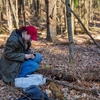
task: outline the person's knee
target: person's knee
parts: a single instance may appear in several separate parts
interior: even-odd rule
[[[39,64],[42,60],[42,55],[38,53],[36,53],[35,58],[33,60]]]
[[[39,66],[35,61],[32,65],[33,71],[34,71],[38,70]]]
[[[33,72],[37,71],[39,66],[36,62],[30,60],[27,65],[26,67],[26,65],[22,66],[22,69],[19,74],[18,77],[24,77],[32,73]]]

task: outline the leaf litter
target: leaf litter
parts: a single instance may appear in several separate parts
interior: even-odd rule
[[[100,72],[100,49],[95,46],[96,45],[90,44],[77,44],[74,46],[75,54],[75,63],[69,63],[69,50],[68,45],[64,45],[57,43],[59,44],[52,43],[54,44],[45,44],[44,42],[44,45],[40,46],[38,44],[34,46],[34,50],[33,48],[31,49],[35,52],[41,53],[43,56],[43,60],[41,64],[40,65],[41,69],[42,68],[50,69],[48,68],[64,70],[67,72],[65,73],[74,73],[76,76],[76,74],[81,77],[75,82],[66,82],[66,84],[71,84],[76,86],[81,87],[85,89],[91,88],[92,89],[100,90],[100,80],[99,82],[93,81],[86,81],[84,80],[85,74],[85,72],[97,71],[99,70]],[[49,96],[55,100],[99,100],[100,98],[100,93],[98,93],[94,94],[86,91],[78,91],[54,82],[47,82],[45,85],[41,86],[41,90],[42,88],[44,92],[45,90]],[[22,89],[17,88],[11,85],[8,85],[4,84],[2,80],[0,80],[0,100],[15,100],[15,99],[20,97],[21,94],[23,94]],[[65,81],[63,80],[59,80],[60,82]],[[0,49],[1,52],[3,50],[1,49]],[[51,75],[47,75],[48,77]],[[100,76],[99,74],[98,77]]]

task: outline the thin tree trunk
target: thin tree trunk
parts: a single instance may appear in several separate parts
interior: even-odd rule
[[[83,1],[79,0],[79,10],[78,8],[79,12],[79,16],[80,20],[82,15],[81,14],[81,2]]]
[[[41,7],[42,3],[42,0],[40,0],[40,8],[39,6],[40,12],[39,13],[41,17],[41,12],[42,10],[41,9],[42,5]]]
[[[60,34],[61,34],[61,13],[62,15],[61,11],[62,13],[61,4],[61,0],[57,0],[57,33]]]
[[[38,2],[37,0],[32,1],[34,2],[34,6],[35,14],[36,18],[38,16],[38,12],[37,8]]]
[[[11,33],[12,29],[12,19],[11,12],[8,0],[6,0],[6,10],[7,22],[9,32]]]
[[[21,17],[22,11],[22,4],[23,0],[18,0],[18,13],[19,19]]]
[[[72,13],[71,16],[72,20],[71,18],[72,22],[72,33],[74,37],[74,17]],[[71,8],[74,12],[74,2],[75,1],[71,0]]]
[[[70,4],[70,0],[66,0],[66,4],[67,14],[66,12],[67,20],[68,32],[69,46],[69,52],[70,56],[69,54],[70,60],[70,62],[74,62],[74,45],[72,33],[72,26],[71,21],[71,17]]]
[[[46,7],[46,11],[47,23],[47,34],[46,39],[49,41],[51,41],[50,31],[50,27],[49,14],[49,0],[45,0]]]
[[[22,4],[23,14],[23,25],[26,26],[26,22],[25,11],[24,4],[25,6],[25,1],[23,0]]]
[[[35,15],[35,8],[36,4],[35,6],[35,0],[33,0],[32,3],[32,7],[34,15]]]
[[[64,16],[65,28],[65,32],[63,33],[68,33],[67,26],[67,18],[66,13],[67,11],[65,1],[66,3],[66,0],[62,1],[64,0],[61,0],[64,5],[65,5],[64,10]]]
[[[15,22],[16,28],[18,28],[18,20],[16,19],[18,19],[15,12],[15,8],[12,1],[11,0],[7,0],[9,1],[10,8],[12,12]]]
[[[40,0],[37,0],[37,16],[39,16],[40,12],[40,7],[39,9],[40,5]]]
[[[16,18],[17,22],[17,28],[19,28],[19,24],[18,13],[18,0],[16,0],[16,16],[17,20]]]
[[[28,1],[28,6],[30,7],[32,3],[32,0],[28,0],[27,3]]]
[[[93,17],[92,4],[92,0],[90,0],[89,3],[89,22],[92,23],[93,23]]]
[[[2,0],[0,0],[0,33],[2,29],[2,21],[1,17],[2,9]]]
[[[67,10],[65,5],[65,16],[64,14],[65,18],[64,16],[65,20],[65,27],[66,31],[64,32],[68,33],[67,26],[67,18],[66,14]],[[65,4],[65,3],[64,2],[64,4]]]
[[[81,2],[81,19],[83,23],[85,23],[84,20],[84,16],[85,12],[84,14],[85,7],[84,3],[85,4],[84,0],[79,1]]]
[[[85,9],[84,17],[85,27],[88,29],[86,30],[90,29],[88,27],[89,18],[88,20],[89,15],[88,8],[89,10],[88,6],[89,8],[89,1],[87,1],[89,0],[85,1],[85,7],[84,11]]]
[[[12,29],[12,19],[10,7],[8,7],[8,17],[9,15],[8,20],[8,25],[10,33],[11,33]]]

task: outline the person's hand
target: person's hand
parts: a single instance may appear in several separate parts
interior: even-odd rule
[[[34,55],[32,54],[25,54],[25,58],[28,59],[33,59],[34,57]]]
[[[31,55],[31,59],[34,59],[35,56],[32,54]]]

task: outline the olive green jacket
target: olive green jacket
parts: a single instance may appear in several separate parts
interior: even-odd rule
[[[25,57],[25,50],[24,43],[21,37],[17,34],[16,35],[16,30],[14,30],[11,34],[6,43],[2,57],[1,61],[2,71],[2,77],[4,82],[9,83],[13,81],[16,76],[17,78],[17,76],[19,73],[21,69],[22,65],[23,61],[24,63]]]

